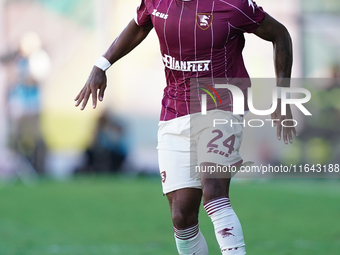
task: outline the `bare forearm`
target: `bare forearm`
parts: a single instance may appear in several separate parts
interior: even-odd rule
[[[292,43],[291,38],[287,29],[283,25],[267,14],[267,15],[255,33],[256,35],[265,40],[269,41],[273,43],[274,53],[274,63],[276,76],[278,80],[278,86],[287,87],[289,86],[289,78],[291,77],[291,73],[293,58],[292,47]]]
[[[284,87],[288,87],[290,86],[290,82],[292,66],[293,60],[292,43],[291,38],[286,28],[282,27],[281,29],[283,30],[281,36],[277,38],[277,40],[273,42],[274,52],[274,61],[276,76],[278,80],[277,81],[277,86]]]
[[[112,64],[127,54],[143,41],[151,30],[153,28],[151,27],[140,27],[136,24],[134,20],[131,20],[129,24],[115,40],[111,45],[107,51],[103,56]]]

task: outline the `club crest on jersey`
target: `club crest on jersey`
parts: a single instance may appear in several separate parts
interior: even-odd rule
[[[212,14],[202,13],[198,13],[196,16],[196,22],[200,29],[204,30],[208,29],[211,25],[213,20],[213,16]]]

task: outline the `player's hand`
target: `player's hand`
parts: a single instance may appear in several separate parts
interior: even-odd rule
[[[278,103],[277,108],[271,115],[271,117],[273,121],[274,127],[277,127],[277,137],[279,141],[283,137],[284,144],[288,144],[288,141],[293,144],[293,134],[294,134],[296,138],[298,135],[294,126],[294,122],[290,120],[292,119],[293,119],[291,110],[289,105],[286,106],[286,115],[281,115],[281,103],[279,99]],[[284,121],[284,126],[282,125],[282,121]],[[285,121],[283,120],[288,120],[290,121]],[[287,126],[289,127],[284,127]],[[282,137],[281,135],[282,132]]]
[[[86,106],[88,102],[90,96],[92,93],[92,97],[93,109],[95,109],[97,105],[97,94],[98,96],[98,100],[103,102],[104,93],[107,86],[107,78],[105,72],[99,68],[95,66],[94,66],[87,81],[85,85],[75,99],[74,99],[76,102],[75,106],[78,107],[82,102],[81,109],[81,110],[85,109]],[[99,94],[98,94],[98,90],[99,90]]]

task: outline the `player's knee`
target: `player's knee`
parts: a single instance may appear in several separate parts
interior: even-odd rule
[[[184,211],[179,208],[172,211],[172,217],[173,225],[178,229],[182,229],[187,228],[196,224],[197,224],[198,220],[198,213],[191,211]]]
[[[204,202],[206,202],[216,198],[224,196],[228,196],[228,185],[226,180],[218,179],[205,179],[204,182],[202,189],[203,189],[203,198]]]

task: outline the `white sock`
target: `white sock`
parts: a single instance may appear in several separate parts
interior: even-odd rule
[[[221,198],[214,199],[204,203],[204,207],[212,221],[214,226],[216,238],[219,244],[221,251],[223,255],[242,255],[246,254],[245,249],[245,245],[241,225],[239,220],[231,206],[230,201],[228,197],[219,197]]]
[[[197,223],[196,225],[182,230],[179,230],[174,227],[176,244],[178,252],[181,255],[208,255],[208,248],[204,237],[200,231],[199,229],[199,225]]]

